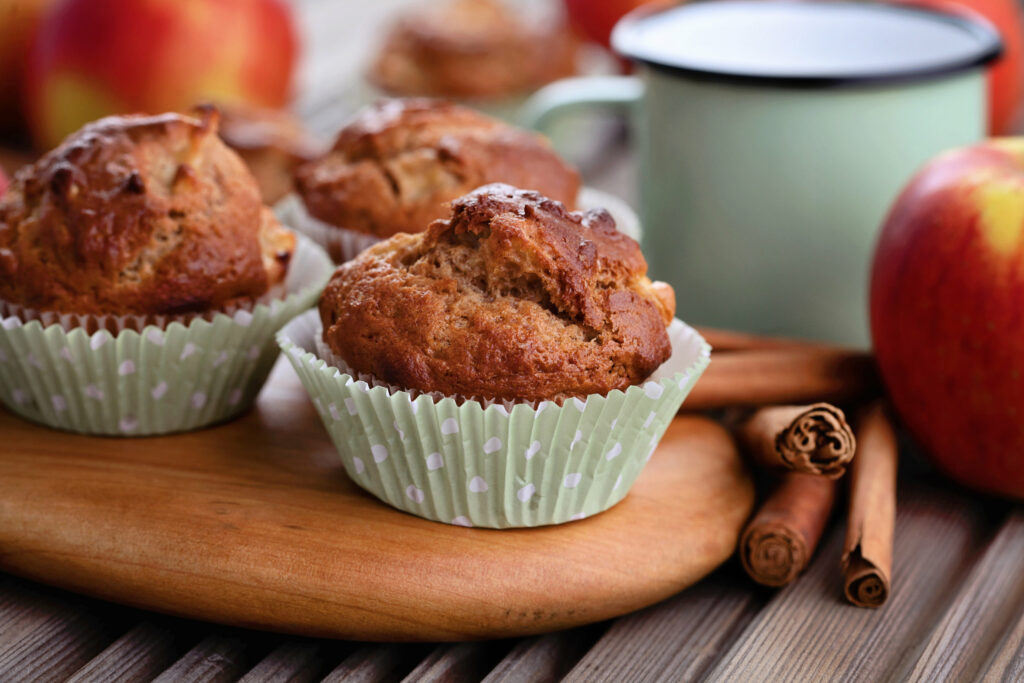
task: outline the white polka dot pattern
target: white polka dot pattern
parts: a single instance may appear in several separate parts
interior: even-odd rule
[[[274,363],[274,334],[288,321],[314,303],[333,268],[327,255],[303,237],[291,261],[295,269],[289,278],[287,298],[268,304],[258,303],[249,311],[235,311],[187,321],[145,326],[138,333],[130,327],[138,322],[130,316],[102,318],[44,313],[24,325],[16,316],[0,314],[0,371],[0,401],[25,418],[66,430],[80,433],[139,436],[191,430],[232,417],[250,405]],[[112,324],[124,326],[116,335],[106,329]]]
[[[310,349],[320,330],[315,310],[287,324],[278,339],[311,397],[321,399],[323,421],[349,472],[359,485],[389,504],[410,513],[454,525],[501,528],[566,522],[600,513],[624,497],[640,473],[648,456],[706,363],[703,341],[686,327],[670,330],[674,350],[680,348],[675,370],[622,392],[536,405],[490,404],[409,393],[379,384],[370,377],[355,378],[319,359]],[[367,469],[363,463],[372,457],[377,466]]]
[[[423,503],[425,496],[424,491],[414,485],[409,485],[406,489],[406,496],[415,503]]]

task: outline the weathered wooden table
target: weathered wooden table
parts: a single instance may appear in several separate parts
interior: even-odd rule
[[[521,640],[455,644],[370,644],[313,640],[242,630],[162,616],[74,595],[0,574],[0,681],[107,680],[220,681],[547,680],[921,680],[1024,681],[1024,507],[974,497],[950,486],[912,459],[902,467],[895,550],[893,592],[888,604],[876,611],[855,608],[843,602],[838,564],[843,537],[842,514],[833,524],[806,575],[778,593],[754,587],[732,562],[697,586],[661,604],[607,623]],[[351,105],[344,97],[344,84],[358,71],[367,47],[360,36],[373,35],[383,13],[406,0],[378,0],[371,8],[324,0],[305,0],[300,6],[302,22],[310,39],[297,107],[315,129],[329,135]],[[632,199],[632,170],[622,148],[594,158],[583,166],[588,183]]]

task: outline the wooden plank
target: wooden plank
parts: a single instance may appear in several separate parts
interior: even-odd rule
[[[19,640],[26,633],[37,627],[47,619],[52,611],[60,611],[63,606],[60,601],[42,593],[33,584],[6,576],[4,581],[0,586],[0,650]],[[72,611],[65,608],[62,613],[70,615]]]
[[[453,681],[481,680],[510,647],[508,641],[491,641],[489,642],[475,642],[441,646],[432,652],[403,679],[403,683],[445,683]]]
[[[715,661],[724,648],[728,647],[737,633],[749,623],[764,602],[760,594],[748,589],[746,579],[738,567],[732,565],[673,599],[618,620],[566,677],[567,681],[595,681],[696,680]]]
[[[323,679],[323,683],[380,683],[401,680],[423,657],[429,651],[425,646],[415,645],[381,644],[383,645],[365,645],[354,651]]]
[[[760,612],[709,674],[710,681],[767,680],[880,680],[900,663],[916,658],[934,624],[943,613],[978,550],[992,529],[977,506],[970,505],[961,494],[932,486],[916,485],[901,489],[896,526],[893,593],[886,605],[876,611],[855,607],[844,602],[839,564],[845,529],[837,523],[806,575],[783,590]]]
[[[301,683],[318,680],[325,667],[326,661],[325,647],[322,642],[303,639],[289,639],[281,643],[260,662],[240,679],[240,683]]]
[[[101,615],[76,601],[65,603],[48,595],[39,593],[26,584],[21,590],[12,609],[10,602],[0,618],[6,625],[0,640],[0,681],[31,680],[63,680],[79,669],[104,648],[114,637],[120,625],[116,616],[109,614]]]
[[[991,652],[998,649],[1000,636],[1013,628],[1024,606],[1024,513],[1019,511],[1012,514],[975,564],[952,604],[931,634],[923,652],[908,672],[899,672],[899,678],[910,681],[976,680],[984,673],[983,667]]]
[[[1008,630],[1000,645],[996,648],[985,667],[984,683],[1018,683],[1024,680],[1024,610],[1021,610],[1013,627]]]
[[[195,683],[224,683],[237,680],[248,668],[257,655],[253,636],[249,636],[233,634],[226,630],[205,638],[155,679],[155,683],[172,683],[185,680]]]
[[[184,648],[184,636],[168,624],[145,620],[134,627],[105,649],[68,679],[68,683],[84,683],[94,681],[116,681],[126,683],[150,681],[174,662]]]
[[[597,637],[604,631],[605,625],[601,624],[522,640],[517,643],[512,649],[484,679],[483,683],[538,683],[561,680],[592,645]]]

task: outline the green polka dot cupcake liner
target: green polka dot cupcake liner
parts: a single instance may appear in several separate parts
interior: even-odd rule
[[[279,221],[290,226],[325,249],[333,261],[340,264],[354,259],[359,253],[382,240],[376,236],[327,224],[314,217],[307,211],[303,202],[296,193],[287,195],[274,205],[273,210]]]
[[[309,311],[289,323],[276,335],[279,343],[306,388],[341,458],[349,477],[358,485],[391,506],[420,517],[454,525],[495,528],[530,527],[564,523],[594,515],[612,507],[626,496],[686,397],[710,361],[710,347],[694,329],[675,319],[669,328],[673,355],[643,384],[619,391],[556,403],[518,404],[421,394],[379,384],[370,378],[346,371],[344,364],[317,347],[321,329],[318,311]]]
[[[333,270],[333,264],[320,247],[300,236],[281,298],[185,321],[170,318],[158,324],[143,324],[143,318],[37,314],[8,305],[0,305],[0,400],[8,409],[25,419],[58,429],[93,435],[146,436],[193,430],[231,418],[250,407],[280,352],[273,335],[289,320],[313,305]]]
[[[336,263],[342,263],[354,259],[359,253],[382,240],[375,236],[327,224],[310,215],[298,195],[293,193],[281,199],[274,207],[275,214],[283,224],[289,225],[325,249]],[[626,202],[616,197],[592,188],[583,188],[578,195],[577,204],[581,209],[604,208],[611,214],[619,231],[639,241],[641,234],[639,218]]]

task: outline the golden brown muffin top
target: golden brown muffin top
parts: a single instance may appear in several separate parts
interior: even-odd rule
[[[385,100],[363,110],[340,132],[331,151],[319,159],[298,168],[295,185],[310,214],[328,224],[382,237],[402,232],[421,232],[434,220],[448,215],[448,202],[487,183],[501,182],[536,191],[574,207],[580,184],[579,174],[556,155],[544,138],[449,102],[425,99]]]
[[[320,302],[325,344],[351,367],[403,388],[461,396],[537,401],[608,393],[644,381],[672,353],[666,328],[674,313],[674,299],[669,286],[646,278],[646,263],[636,242],[616,231],[612,218],[606,211],[569,212],[564,206],[537,193],[498,184],[483,187],[453,202],[451,219],[434,222],[426,233],[398,235],[378,244],[337,269]]]
[[[450,0],[428,4],[403,16],[390,30],[370,70],[370,80],[390,94],[474,98],[495,98],[525,93],[552,81],[576,73],[577,44],[570,30],[561,22],[528,21],[498,0]]]
[[[202,313],[259,297],[284,279],[295,244],[295,235],[282,227],[262,203],[256,183],[240,158],[217,138],[217,118],[213,110],[203,110],[200,118],[176,114],[108,117],[86,125],[33,164],[20,169],[0,205],[0,299],[39,310],[87,314],[168,315]]]

